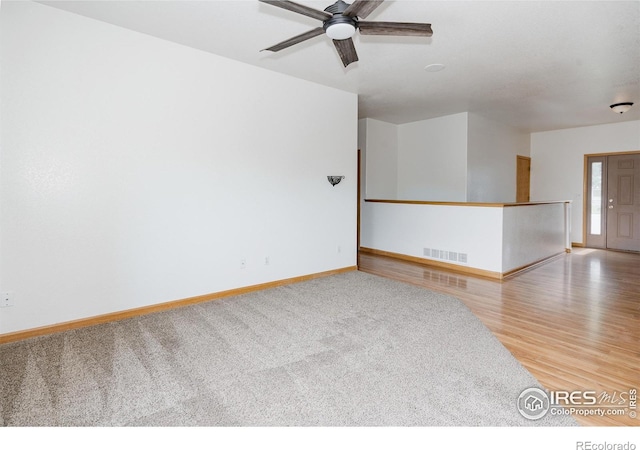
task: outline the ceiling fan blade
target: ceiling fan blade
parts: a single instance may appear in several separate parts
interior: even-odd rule
[[[358,26],[362,35],[384,35],[407,36],[432,36],[433,32],[430,24],[422,23],[383,22],[359,21]]]
[[[317,36],[322,34],[326,31],[321,27],[317,28],[293,37],[260,51],[268,51],[277,52],[284,49]]]
[[[332,14],[290,1],[284,0],[258,0],[261,2],[265,3],[288,10],[294,12],[308,16],[319,20],[324,21],[332,17]]]
[[[343,15],[350,17],[356,17],[365,18],[385,0],[356,0],[344,11]]]
[[[345,67],[354,62],[358,61],[358,56],[352,39],[349,38],[344,40],[333,40],[334,44],[339,55]]]

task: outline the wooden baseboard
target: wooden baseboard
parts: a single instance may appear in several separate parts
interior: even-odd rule
[[[208,294],[136,308],[56,324],[10,333],[0,334],[0,344],[18,341],[34,337],[67,331],[99,324],[116,321],[195,304],[277,287],[314,279],[357,270],[357,266],[348,267],[280,280]]]
[[[490,278],[499,280],[503,277],[501,273],[497,272],[480,269],[449,263],[423,258],[386,251],[363,247],[361,246],[360,251],[367,253],[389,257],[435,267],[442,268],[449,270],[468,274]]]
[[[576,247],[581,248],[585,247],[585,245],[586,244],[582,243],[573,242],[571,243],[572,247]]]
[[[502,273],[502,277],[503,279],[507,277],[512,276],[516,274],[524,271],[529,270],[544,264],[560,256],[564,255],[570,251],[570,249],[565,249],[565,251],[550,256],[511,270],[507,272]]]
[[[565,252],[561,252],[508,271],[503,273],[468,267],[450,263],[443,262],[402,254],[363,247],[359,250],[366,253],[384,256],[407,261],[415,262],[421,264],[445,269],[457,272],[499,280],[502,280],[513,275],[538,266],[558,257],[565,254]]]

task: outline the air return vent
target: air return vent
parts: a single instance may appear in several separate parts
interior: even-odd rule
[[[467,253],[462,253],[444,250],[428,248],[423,248],[423,255],[430,258],[442,260],[450,262],[463,263],[467,263]]]

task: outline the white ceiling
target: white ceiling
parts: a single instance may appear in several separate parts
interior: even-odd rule
[[[387,1],[365,19],[372,21],[427,22],[432,24],[434,34],[432,38],[355,35],[354,40],[360,60],[344,69],[330,39],[323,35],[276,53],[259,50],[321,25],[320,21],[253,0],[166,1],[75,1],[55,0],[42,3],[143,33],[275,71],[359,94],[359,115],[398,124],[468,111],[532,132],[640,119],[640,1],[478,1],[443,1],[409,0]],[[608,108],[611,103],[631,100],[637,104],[625,115],[617,115]],[[333,0],[296,0],[305,5],[324,10]],[[433,63],[445,64],[445,70],[435,73],[426,72],[423,67]]]

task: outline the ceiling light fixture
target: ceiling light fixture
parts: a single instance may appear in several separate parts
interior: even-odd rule
[[[633,102],[620,102],[622,103],[618,103],[610,105],[610,108],[615,112],[621,114],[629,110],[633,104]]]
[[[326,33],[328,37],[334,40],[343,40],[351,38],[355,34],[356,28],[355,21],[349,18],[340,16],[336,16],[331,19],[325,22],[324,28]]]

